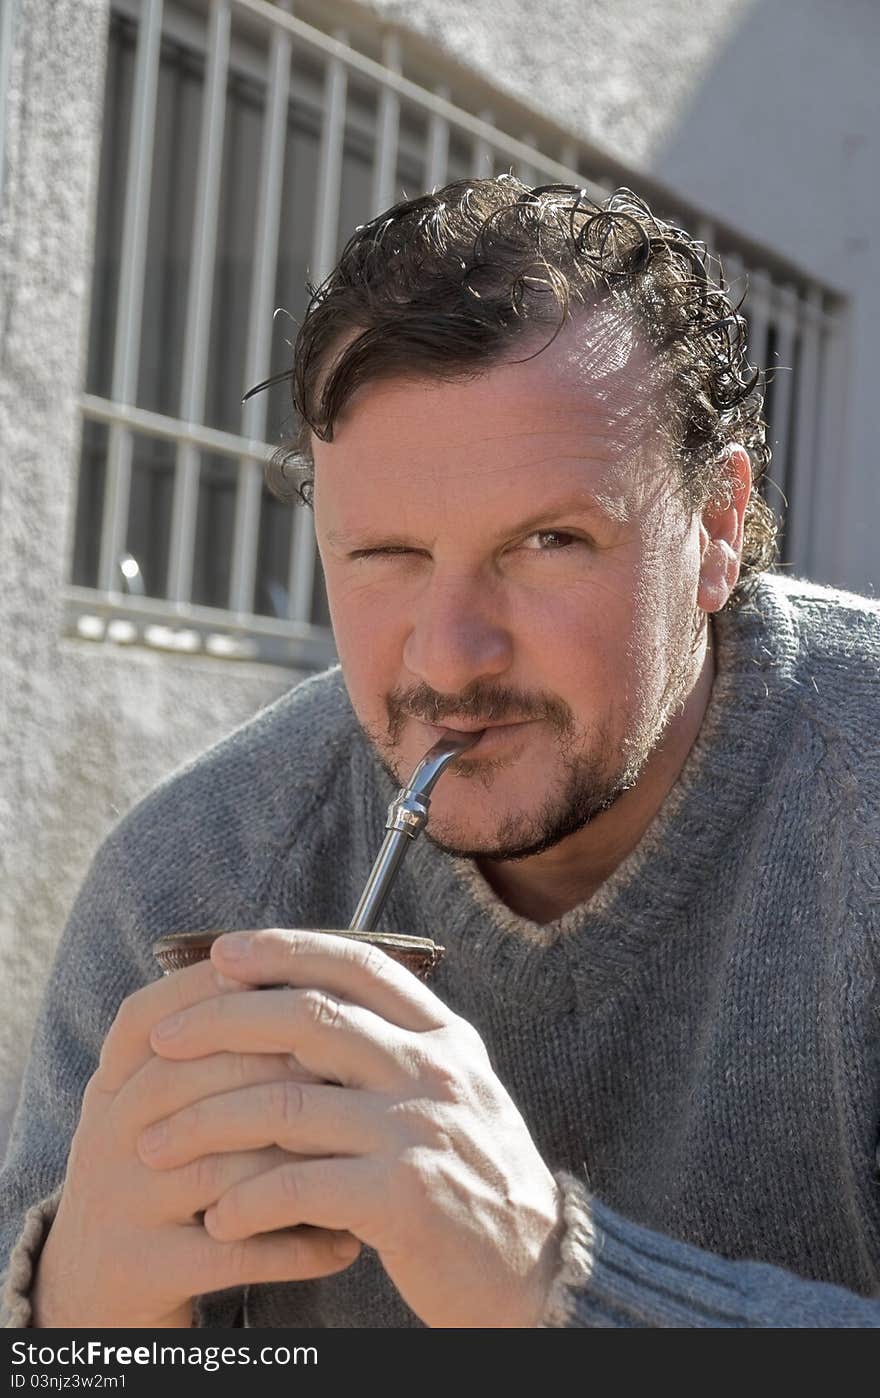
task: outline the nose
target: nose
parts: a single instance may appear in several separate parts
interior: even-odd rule
[[[510,667],[513,655],[512,636],[500,613],[499,600],[485,580],[475,577],[435,577],[416,602],[414,619],[404,645],[403,662],[413,676],[441,694],[455,695],[477,680],[502,675]]]

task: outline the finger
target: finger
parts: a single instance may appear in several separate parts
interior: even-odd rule
[[[320,990],[267,989],[258,995],[215,997],[192,1007],[157,1025],[150,1040],[158,1056],[177,1059],[195,1058],[225,1050],[241,1053],[294,1053],[300,1063],[324,1080],[390,1093],[417,1079],[425,1064],[428,1035],[408,1034],[360,1006],[344,1002]]]
[[[311,1225],[334,1230],[347,1230],[369,1243],[375,1231],[376,1200],[387,1190],[387,1178],[375,1159],[352,1158],[339,1160],[315,1160],[285,1164],[261,1176],[259,1181],[247,1180],[232,1187],[205,1214],[204,1225],[207,1232],[218,1241],[230,1242],[307,1222]]]
[[[296,987],[317,987],[359,1004],[401,1028],[416,1031],[438,1028],[450,1022],[450,1011],[413,974],[381,950],[366,943],[315,931],[270,929],[219,937],[210,949],[213,963],[225,974],[252,985],[286,984]]]
[[[190,1222],[197,1217],[201,1223],[201,1215],[226,1192],[238,1183],[259,1177],[297,1158],[277,1146],[260,1149],[201,1156],[180,1168],[155,1176],[156,1187],[163,1190],[164,1218],[182,1223]]]
[[[173,1270],[175,1289],[182,1294],[195,1296],[229,1288],[262,1283],[306,1280],[333,1274],[350,1265],[360,1251],[360,1242],[348,1233],[305,1227],[281,1231],[229,1242],[215,1240],[201,1225],[177,1230],[167,1260]]]
[[[101,1092],[115,1093],[152,1055],[149,1037],[153,1024],[175,1012],[182,1010],[207,998],[237,993],[250,988],[239,981],[227,981],[210,961],[204,961],[166,976],[138,990],[123,1001],[103,1043],[98,1067],[93,1079],[94,1086]]]
[[[132,1133],[173,1114],[193,1102],[233,1090],[258,1084],[293,1079],[294,1073],[286,1055],[274,1054],[218,1052],[207,1057],[176,1062],[154,1056],[125,1083],[109,1106],[110,1114],[121,1135],[130,1141]]]
[[[241,1152],[274,1146],[306,1155],[365,1155],[388,1145],[387,1098],[339,1087],[307,1086],[290,1081],[276,1081],[199,1100],[139,1133],[136,1150],[143,1163],[157,1170],[173,1170],[216,1152]]]

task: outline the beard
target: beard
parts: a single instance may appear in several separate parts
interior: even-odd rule
[[[694,656],[706,614],[692,617],[659,696],[631,720],[627,732],[615,741],[610,717],[598,722],[590,730],[579,726],[570,707],[556,696],[535,697],[478,680],[455,698],[445,698],[423,685],[387,695],[388,726],[384,734],[361,721],[361,728],[393,785],[402,786],[412,774],[396,769],[384,753],[397,746],[407,718],[420,718],[437,726],[453,720],[496,722],[538,720],[549,726],[555,738],[560,771],[549,794],[537,806],[508,812],[482,837],[456,838],[453,832],[454,820],[428,822],[424,835],[436,848],[453,857],[500,862],[522,861],[555,847],[610,809],[623,794],[635,787],[662,740],[673,714],[685,704],[694,682]],[[448,766],[442,780],[477,781],[490,793],[498,775],[513,765],[510,759],[470,757],[466,752]]]
[[[671,686],[652,712],[637,721],[623,740],[614,741],[609,720],[588,731],[577,727],[570,709],[562,716],[560,700],[553,700],[553,725],[561,771],[552,790],[536,808],[524,808],[506,813],[486,836],[454,837],[451,821],[429,823],[423,835],[438,849],[453,857],[497,861],[525,860],[549,850],[609,810],[622,795],[636,785],[650,758],[658,747],[674,710],[684,697],[679,684]],[[437,724],[450,719],[492,719],[497,712],[519,717],[540,717],[521,703],[501,705],[495,690],[495,706],[474,704],[473,713],[463,713],[460,695],[454,715],[447,706],[439,717],[428,717],[416,691],[407,691],[407,713]],[[513,765],[510,760],[463,755],[447,767],[441,780],[476,781],[489,792],[499,774]],[[364,728],[377,757],[394,786],[403,786],[412,774],[396,768],[385,754],[387,741]],[[399,732],[404,723],[392,720],[388,730]],[[396,710],[396,697],[389,709]]]
[[[594,754],[610,751],[606,728],[601,738],[594,738],[590,750],[575,757],[562,755],[563,778],[536,809],[511,812],[502,817],[491,837],[463,844],[438,830],[433,833],[426,829],[425,837],[441,850],[452,856],[503,862],[523,860],[545,852],[581,830],[601,813],[608,810],[621,795],[636,784],[649,754],[641,755],[609,774],[604,758]],[[464,780],[477,779],[488,786],[489,777],[477,758],[455,773]],[[494,762],[495,769],[503,764]]]

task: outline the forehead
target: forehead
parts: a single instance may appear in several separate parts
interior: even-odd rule
[[[473,365],[461,370],[452,365],[448,374],[417,370],[366,382],[352,393],[334,423],[334,443],[353,437],[352,428],[360,439],[373,435],[394,407],[419,400],[426,410],[433,399],[442,415],[453,396],[474,412],[505,399],[512,429],[519,426],[528,431],[547,418],[590,418],[607,428],[610,447],[615,437],[621,452],[630,451],[662,421],[661,365],[629,309],[608,301],[591,310],[582,310],[559,330],[543,325],[511,342],[508,353],[483,371]],[[355,332],[342,339],[329,362],[336,362]],[[319,455],[323,444],[313,437],[313,446]]]
[[[656,439],[663,412],[657,360],[630,314],[609,304],[569,322],[557,336],[546,326],[515,342],[507,359],[484,370],[445,379],[412,375],[366,382],[352,395],[337,419],[331,444],[312,438],[315,463],[315,502],[358,498],[396,482],[410,492],[426,492],[436,500],[459,486],[476,491],[483,505],[502,500],[505,490],[532,491],[536,497],[566,481],[628,504],[627,513],[640,506],[645,473],[640,467],[647,454],[657,467]],[[658,471],[648,473],[655,484]]]

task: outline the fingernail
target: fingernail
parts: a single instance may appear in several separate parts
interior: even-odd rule
[[[251,952],[251,940],[249,935],[237,933],[235,934],[228,934],[219,939],[217,945],[222,956],[230,960],[242,960]]]
[[[153,1031],[155,1037],[163,1040],[171,1037],[178,1032],[183,1022],[183,1015],[179,1013],[168,1017],[157,1024]]]

